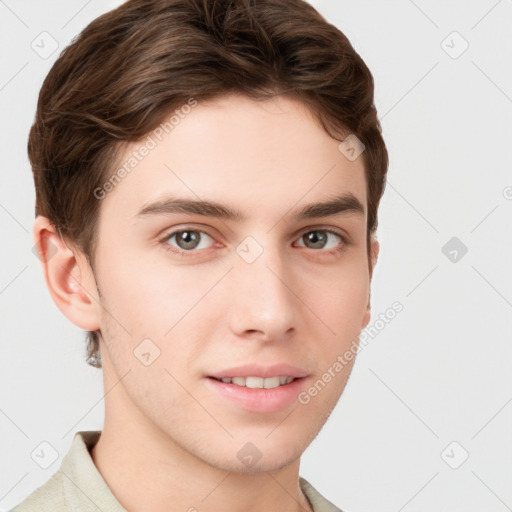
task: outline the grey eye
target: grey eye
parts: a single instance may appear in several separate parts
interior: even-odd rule
[[[200,246],[203,241],[204,237],[211,239],[207,234],[201,231],[197,230],[181,230],[173,233],[167,238],[168,242],[175,238],[175,245],[179,249],[186,251],[208,247],[208,245],[201,247]]]
[[[328,248],[333,248],[337,246],[341,240],[341,236],[336,233],[326,230],[319,230],[321,229],[307,232],[300,237],[300,240],[304,241],[304,246],[309,248],[316,249],[325,249],[330,236],[332,241],[333,237],[335,244]]]

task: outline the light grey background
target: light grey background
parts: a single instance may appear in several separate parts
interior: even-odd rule
[[[404,308],[359,354],[352,376],[336,410],[302,459],[301,474],[329,499],[347,511],[512,511],[512,350],[511,346],[512,262],[512,152],[512,1],[326,1],[311,1],[327,19],[343,31],[371,69],[376,82],[376,102],[390,156],[389,180],[379,213],[381,251],[372,286],[372,324],[397,300]],[[41,83],[60,51],[92,19],[121,3],[117,1],[54,1],[0,0],[1,187],[0,192],[1,263],[0,268],[1,345],[0,370],[0,511],[8,510],[55,473],[77,430],[102,429],[104,408],[101,371],[84,364],[84,334],[61,314],[49,296],[37,258],[31,253],[34,211],[34,188],[25,146]],[[30,454],[43,440],[57,449],[59,457],[48,469],[39,468]],[[30,45],[46,36],[44,48],[51,49],[51,41],[43,30],[58,42],[58,50],[43,60]],[[454,236],[469,249],[464,256],[458,247],[441,248]]]

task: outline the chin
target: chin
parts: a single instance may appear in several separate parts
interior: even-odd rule
[[[220,449],[215,449],[213,444],[209,444],[206,448],[195,455],[211,466],[227,471],[239,473],[254,474],[278,471],[288,466],[299,459],[307,446],[302,440],[285,443],[282,437],[277,435],[273,440],[265,439],[266,432],[264,436],[252,437],[240,436],[223,443],[225,445]]]

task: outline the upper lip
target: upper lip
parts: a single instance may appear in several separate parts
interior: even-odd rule
[[[279,363],[277,364],[269,365],[265,366],[256,364],[248,364],[227,369],[209,374],[208,376],[218,379],[233,377],[246,377],[251,376],[265,378],[280,376],[284,376],[297,378],[301,378],[307,376],[308,372],[301,368],[285,363]]]

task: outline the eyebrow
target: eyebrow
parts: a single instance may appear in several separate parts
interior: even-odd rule
[[[231,220],[240,222],[246,220],[246,216],[239,210],[217,202],[205,200],[196,200],[174,197],[170,196],[154,202],[146,206],[135,215],[139,217],[162,215],[167,215],[177,213],[187,214]],[[365,211],[364,207],[357,197],[349,193],[334,196],[331,200],[324,202],[312,203],[304,206],[296,211],[293,216],[298,221],[330,216],[347,213],[354,213],[364,216]]]

